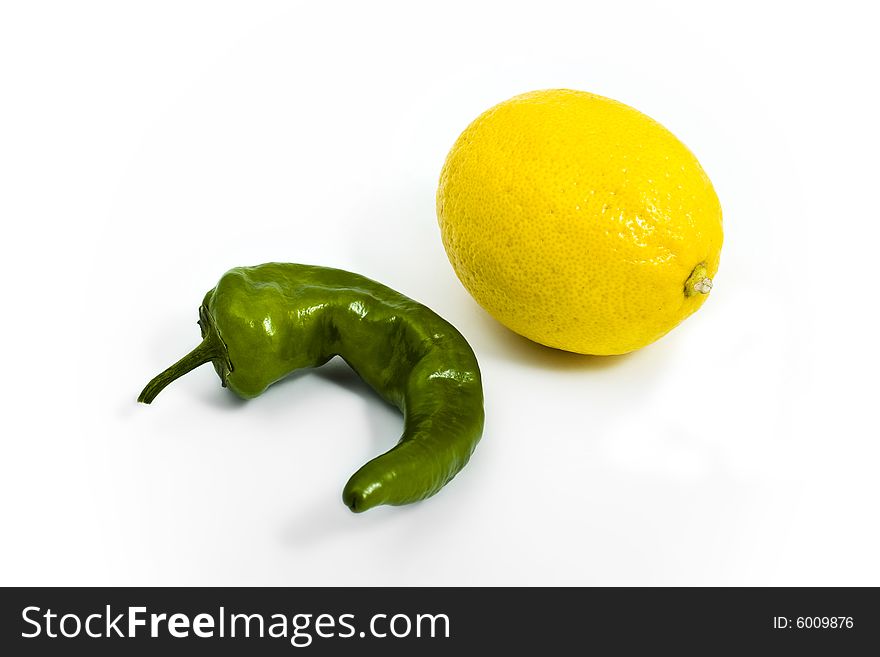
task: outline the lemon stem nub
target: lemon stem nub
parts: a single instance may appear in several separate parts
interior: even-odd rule
[[[711,291],[712,287],[712,280],[707,277],[702,279],[694,285],[694,290],[699,293],[707,294]]]
[[[707,294],[711,291],[713,284],[712,280],[708,275],[708,270],[704,264],[699,264],[693,271],[685,284],[685,296],[688,297],[698,294]]]

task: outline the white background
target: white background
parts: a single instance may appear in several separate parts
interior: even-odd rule
[[[739,3],[723,11],[714,3],[545,2],[537,3],[331,3],[295,2],[5,3],[0,11],[0,216],[2,220],[2,442],[0,584],[284,585],[709,585],[879,585],[877,380],[878,106],[876,29],[857,3]],[[434,213],[435,184],[448,147],[472,118],[496,102],[530,89],[561,86],[588,90],[626,102],[664,123],[696,153],[716,186],[724,208],[726,239],[715,289],[703,309],[664,339],[632,355],[614,358],[583,357],[538,347],[502,329],[469,298],[445,258]],[[395,444],[402,419],[339,363],[294,377],[248,403],[238,402],[207,366],[174,383],[149,408],[134,401],[146,381],[198,343],[197,306],[226,268],[271,260],[308,262],[357,270],[422,301],[454,323],[471,341],[483,369],[487,415],[485,435],[470,465],[438,496],[417,505],[352,514],[341,502],[342,485],[362,463]]]

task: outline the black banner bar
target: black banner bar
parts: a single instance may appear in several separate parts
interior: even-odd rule
[[[876,589],[866,588],[622,588],[120,588],[8,588],[2,590],[0,647],[5,655],[61,655],[73,649],[92,655],[146,654],[179,655],[281,655],[285,654],[442,655],[488,648],[494,653],[566,655],[585,653],[598,648],[623,655],[638,650],[704,655],[737,650],[797,651],[801,654],[851,654],[880,646],[880,608]]]

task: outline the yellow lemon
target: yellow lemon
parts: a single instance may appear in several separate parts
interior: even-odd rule
[[[627,353],[657,340],[698,309],[707,297],[717,270],[722,242],[722,210],[710,180],[689,148],[656,121],[620,102],[581,91],[554,89],[521,94],[489,109],[470,124],[452,147],[442,170],[437,197],[437,211],[444,246],[456,274],[477,302],[506,327],[540,344],[579,353],[605,355]]]

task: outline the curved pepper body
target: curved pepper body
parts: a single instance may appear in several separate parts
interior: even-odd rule
[[[477,359],[467,342],[453,326],[425,306],[371,279],[344,270],[290,263],[268,263],[260,266],[232,268],[206,295],[199,315],[204,339],[214,345],[211,359],[224,385],[246,400],[257,396],[273,383],[300,369],[321,366],[336,355],[342,357],[369,386],[404,413],[404,433],[395,447],[364,465],[351,477],[343,492],[344,502],[354,511],[362,511],[380,504],[407,504],[434,495],[465,466],[482,434],[484,418],[482,386]],[[155,392],[144,391],[144,401],[150,401],[168,381],[162,381]]]

